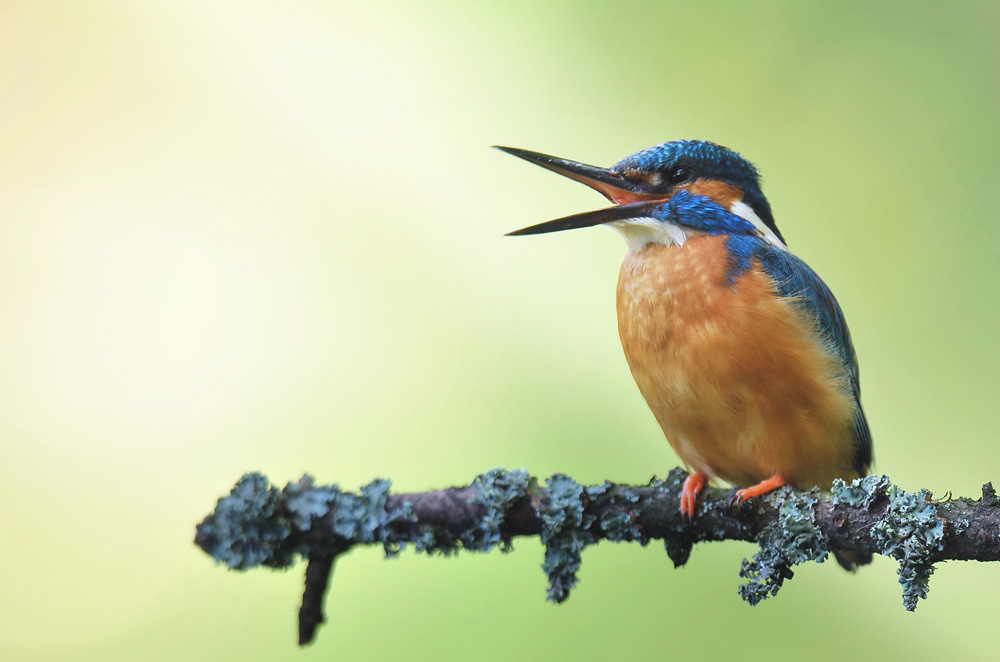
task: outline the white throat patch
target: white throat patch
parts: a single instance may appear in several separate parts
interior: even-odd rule
[[[687,239],[693,232],[672,224],[647,217],[615,221],[607,224],[619,233],[626,242],[629,253],[638,252],[648,244],[683,245]]]
[[[786,246],[777,236],[759,217],[750,206],[740,200],[732,204],[729,210],[730,212],[743,218],[751,223],[763,236],[767,242],[783,250],[787,250]]]

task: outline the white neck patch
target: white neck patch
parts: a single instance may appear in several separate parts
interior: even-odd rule
[[[619,233],[626,242],[629,253],[638,252],[648,244],[683,245],[687,239],[694,231],[690,231],[675,225],[647,217],[615,221],[607,224]]]
[[[607,223],[625,240],[629,253],[639,252],[648,244],[676,245],[681,247],[692,234],[698,234],[697,230],[681,227],[649,217],[641,217]],[[777,236],[746,203],[739,201],[732,204],[729,211],[751,223],[768,243],[782,250],[787,250],[786,246]]]
[[[739,201],[732,204],[729,210],[730,212],[743,218],[751,223],[763,236],[767,242],[783,250],[787,250],[786,246],[777,236],[759,217],[750,206],[742,201]]]

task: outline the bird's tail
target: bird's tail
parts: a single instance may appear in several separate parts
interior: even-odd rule
[[[856,572],[858,567],[872,563],[873,557],[871,553],[850,552],[838,550],[833,550],[837,562],[846,570],[852,572]]]

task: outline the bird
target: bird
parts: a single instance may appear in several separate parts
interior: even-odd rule
[[[681,490],[680,513],[690,523],[695,515],[698,495],[708,481],[725,481],[735,487],[734,506],[788,484],[798,489],[829,488],[835,478],[847,480],[866,475],[872,462],[872,437],[861,403],[858,361],[843,311],[828,286],[804,261],[789,251],[762,189],[758,168],[735,151],[705,140],[674,140],[643,149],[605,168],[517,148],[496,146],[500,150],[584,184],[604,195],[613,206],[552,220],[508,233],[513,236],[532,235],[603,225],[611,227],[624,239],[627,250],[619,272],[616,309],[620,342],[635,382],[673,449],[689,470]],[[870,561],[870,556],[835,552],[840,563],[848,570]]]

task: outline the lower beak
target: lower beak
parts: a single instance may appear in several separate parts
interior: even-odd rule
[[[653,201],[640,201],[573,215],[545,222],[510,232],[505,236],[516,236],[548,233],[572,229],[589,227],[619,221],[653,216],[653,209],[665,201],[661,199]]]

